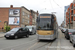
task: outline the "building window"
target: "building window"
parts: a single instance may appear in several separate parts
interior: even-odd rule
[[[25,15],[25,12],[22,12],[23,15]]]
[[[36,18],[36,13],[35,16]]]
[[[28,22],[29,24],[29,21]]]
[[[75,18],[75,13],[74,16]]]
[[[22,23],[24,23],[24,17],[22,20]]]
[[[73,4],[71,8],[73,9]]]
[[[28,17],[29,19],[29,14]]]
[[[73,22],[73,17],[71,19]]]
[[[75,5],[74,8],[75,10]]]

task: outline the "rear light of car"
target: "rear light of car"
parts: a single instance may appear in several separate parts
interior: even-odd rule
[[[73,33],[68,33],[71,34]]]

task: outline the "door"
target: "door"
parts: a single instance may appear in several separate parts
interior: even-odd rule
[[[22,29],[23,28],[19,29],[18,34],[19,37],[22,37]]]
[[[29,30],[28,28],[23,28],[23,34],[22,32],[23,36],[24,36],[28,34]]]
[[[32,34],[36,33],[35,32],[34,27],[32,27]]]

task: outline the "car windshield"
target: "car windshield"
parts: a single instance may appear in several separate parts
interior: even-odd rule
[[[14,28],[11,30],[9,30],[13,32],[14,31],[15,32],[19,30],[19,28]]]
[[[66,30],[66,28],[63,28],[63,30]]]
[[[32,29],[32,26],[26,26],[27,28]]]

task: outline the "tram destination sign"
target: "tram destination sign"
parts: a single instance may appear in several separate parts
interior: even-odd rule
[[[51,16],[40,16],[40,18],[51,18]]]

